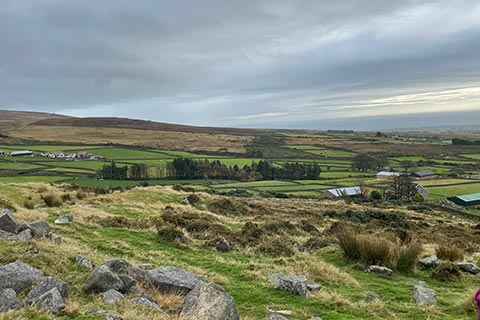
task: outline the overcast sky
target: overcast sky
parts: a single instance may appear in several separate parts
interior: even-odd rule
[[[396,118],[415,113],[435,114],[437,123],[452,121],[446,111],[479,115],[464,120],[471,123],[480,123],[480,0],[417,1],[413,0],[168,0],[3,0],[0,7],[0,109],[46,111],[81,116],[119,116],[198,125],[234,126],[297,127],[337,126],[339,119],[353,118],[340,126],[355,127],[355,117]]]

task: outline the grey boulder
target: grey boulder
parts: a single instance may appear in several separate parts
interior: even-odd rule
[[[306,277],[302,275],[285,275],[282,273],[278,273],[270,276],[269,281],[274,285],[275,289],[286,291],[290,292],[297,295],[306,297],[308,294],[308,286]]]
[[[3,312],[20,308],[20,304],[17,298],[17,294],[16,293],[13,289],[9,288],[0,291],[0,312]]]
[[[52,277],[45,277],[41,282],[41,283],[36,286],[29,292],[27,296],[24,300],[24,304],[30,304],[34,303],[42,296],[46,293],[55,288],[56,288],[62,298],[62,299],[66,299],[68,295],[68,288],[67,284],[63,281],[59,279]]]
[[[81,256],[77,256],[75,262],[77,263],[75,264],[81,265],[91,270],[95,269],[94,268],[94,264],[89,260],[88,259]]]
[[[31,233],[32,237],[37,238],[41,238],[46,236],[51,232],[51,228],[49,224],[45,221],[41,220],[37,220],[39,221],[34,221],[26,224],[27,228],[31,230]]]
[[[12,241],[28,241],[32,239],[32,234],[30,229],[26,229],[17,233],[17,234],[4,231],[0,230],[0,238],[1,240]]]
[[[57,218],[54,222],[54,223],[58,225],[71,224],[73,221],[73,216],[71,215],[68,215]]]
[[[54,288],[39,297],[33,302],[35,306],[41,309],[47,310],[53,313],[53,314],[57,314],[61,312],[65,308],[65,304],[63,299],[60,293],[57,288]]]
[[[417,305],[436,305],[437,303],[435,290],[427,288],[423,286],[416,286],[414,289],[413,293],[413,297]]]
[[[142,305],[156,310],[163,313],[164,312],[156,303],[145,297],[135,297],[137,298],[133,298],[129,301],[133,304],[138,305]]]
[[[381,297],[376,293],[372,291],[366,291],[366,295],[368,299],[373,300],[381,301]]]
[[[17,294],[20,293],[29,287],[36,281],[40,281],[44,278],[42,270],[35,269],[28,265],[18,260],[14,262],[0,267],[0,290],[4,289],[9,288],[13,289]]]
[[[217,242],[215,246],[215,249],[219,252],[230,252],[231,250],[231,246],[229,242],[227,240],[223,239],[223,240]]]
[[[185,298],[184,304],[180,316],[182,319],[215,320],[240,320],[234,300],[229,294],[225,292],[223,288],[215,284],[211,284],[201,283],[194,288]]]
[[[177,294],[186,295],[197,285],[205,282],[205,279],[202,277],[178,268],[174,267],[162,267],[158,269],[146,271],[148,275],[147,280],[148,283],[157,289],[162,293],[167,294]]]
[[[418,260],[418,263],[421,267],[425,269],[429,269],[436,268],[438,265],[439,259],[437,258],[438,257],[434,255],[432,256],[426,257]]]
[[[365,272],[375,274],[387,276],[391,276],[393,275],[393,271],[390,269],[386,267],[374,265],[370,265],[372,266],[368,266],[365,270]]]
[[[123,299],[124,297],[125,296],[121,293],[115,290],[109,290],[103,293],[103,301],[110,303],[113,303]]]
[[[17,222],[17,221],[10,210],[6,209],[5,209],[1,211],[0,212],[0,230],[7,232],[16,234],[16,232],[17,234],[22,226],[22,225]]]
[[[461,262],[457,263],[457,265],[462,271],[473,274],[475,275],[480,273],[480,269],[475,263],[469,262]]]
[[[115,290],[120,291],[123,289],[124,285],[122,281],[119,276],[112,272],[106,265],[102,265],[91,273],[86,280],[83,286],[84,291],[88,293],[101,293],[105,292],[109,290]]]

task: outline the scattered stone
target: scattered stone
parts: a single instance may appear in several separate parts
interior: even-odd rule
[[[267,318],[267,320],[288,320],[287,318],[281,315],[277,314],[270,314]]]
[[[16,293],[13,289],[9,288],[1,290],[0,291],[0,312],[3,312],[20,308],[20,304],[17,298],[17,294]]]
[[[381,299],[381,297],[379,295],[372,291],[366,291],[366,295],[368,299],[380,301]]]
[[[231,250],[231,246],[229,242],[227,240],[223,239],[222,241],[218,241],[215,246],[215,249],[219,252],[230,252]]]
[[[313,318],[308,319],[310,320],[323,320],[321,318],[317,317],[313,317]]]
[[[68,288],[67,284],[63,281],[59,279],[52,277],[45,277],[40,284],[36,286],[29,292],[27,296],[24,300],[24,304],[30,304],[34,303],[42,296],[46,293],[55,288],[57,289],[59,293],[63,300],[67,298],[68,294]]]
[[[415,301],[418,305],[436,305],[437,303],[435,290],[427,288],[423,286],[416,286],[414,289],[413,293],[413,297]]]
[[[418,263],[422,268],[428,269],[432,269],[437,267],[438,265],[439,259],[434,255],[432,256],[426,257],[419,260]]]
[[[276,310],[268,309],[267,311],[270,313],[274,314],[287,315],[292,315],[293,313],[293,311],[291,310]]]
[[[35,246],[31,244],[27,250],[26,251],[27,253],[34,254],[38,254],[39,252],[40,251],[36,248],[35,247]]]
[[[145,297],[137,297],[131,299],[130,302],[137,305],[143,305],[151,308],[163,313],[164,312],[157,304],[153,302],[149,299]]]
[[[22,231],[21,231],[17,234],[4,231],[0,230],[0,238],[1,240],[12,241],[28,241],[32,239],[31,229],[27,229]]]
[[[112,272],[106,265],[103,265],[93,271],[86,280],[83,287],[84,291],[88,293],[94,292],[95,293],[102,293],[112,289],[114,290],[121,291],[124,285],[122,281],[119,276]]]
[[[62,236],[53,234],[48,234],[46,237],[47,239],[53,243],[58,245],[62,243]]]
[[[54,223],[58,225],[71,224],[73,221],[74,220],[73,215],[66,215],[61,217],[60,217],[55,220]]]
[[[124,298],[124,295],[118,291],[114,290],[109,290],[103,293],[103,301],[110,303],[113,303],[118,301]]]
[[[462,271],[473,274],[475,275],[480,273],[480,269],[475,263],[469,262],[458,262],[457,265]]]
[[[188,199],[186,198],[184,198],[181,202],[181,204],[185,205],[189,205],[190,203]]]
[[[480,273],[476,274],[476,277],[479,278],[480,278]]]
[[[65,304],[63,299],[60,293],[57,288],[54,288],[39,297],[34,301],[35,306],[36,306],[41,309],[47,310],[53,313],[54,314],[58,314],[65,308]]]
[[[204,278],[184,270],[173,267],[161,267],[161,268],[154,270],[147,271],[148,275],[147,279],[147,283],[149,283],[156,288],[162,293],[171,294],[177,294],[186,295],[198,284],[206,282]]]
[[[76,263],[85,267],[91,270],[95,269],[94,268],[94,264],[89,260],[88,259],[81,256],[77,256],[75,262],[76,260]]]
[[[20,225],[15,218],[10,210],[6,209],[0,211],[0,230],[10,233],[14,234],[18,233],[21,227],[21,223]]]
[[[201,320],[240,320],[234,300],[229,294],[225,292],[223,288],[215,284],[210,284],[202,283],[197,285],[194,289],[187,294],[180,316],[182,319]]]
[[[365,272],[375,274],[389,276],[389,277],[393,275],[393,271],[391,269],[384,267],[375,265],[371,265],[366,268]]]
[[[105,320],[123,320],[123,318],[117,315],[114,315],[108,311],[101,308],[96,308],[91,310],[90,309],[89,313],[100,314],[106,315],[105,316]]]
[[[322,287],[320,284],[316,284],[315,283],[311,284],[307,284],[307,287],[308,291],[320,291]]]
[[[306,297],[308,294],[307,280],[305,276],[301,275],[294,275],[288,276],[281,273],[270,275],[269,280],[274,286],[276,289],[290,292],[297,295]]]
[[[51,227],[46,221],[40,220],[32,222],[26,224],[27,228],[31,230],[31,233],[32,237],[37,238],[41,238],[47,236],[51,231]]]
[[[29,287],[36,281],[40,281],[44,278],[42,270],[35,269],[28,265],[18,260],[14,262],[0,267],[0,290],[4,289],[9,288],[13,289],[17,294],[20,293]]]

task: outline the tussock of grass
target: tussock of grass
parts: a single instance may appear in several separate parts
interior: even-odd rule
[[[445,260],[453,262],[462,261],[464,260],[464,251],[456,246],[452,244],[448,243],[442,243],[444,244],[440,244],[435,247],[435,253],[439,260]]]

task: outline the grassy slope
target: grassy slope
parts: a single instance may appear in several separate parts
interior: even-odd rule
[[[366,274],[360,266],[346,262],[336,247],[330,247],[307,253],[298,252],[292,257],[273,256],[235,251],[225,254],[216,253],[197,239],[184,246],[175,245],[156,236],[154,230],[148,226],[140,228],[121,228],[110,226],[101,227],[89,217],[94,216],[103,221],[110,217],[121,216],[137,221],[158,213],[168,204],[180,211],[195,212],[202,215],[209,216],[206,206],[217,198],[201,194],[203,202],[195,208],[179,206],[179,201],[186,195],[164,187],[153,187],[95,197],[91,193],[88,198],[59,208],[31,210],[22,209],[21,204],[30,195],[39,203],[39,185],[35,184],[19,185],[0,185],[0,194],[16,204],[19,209],[16,215],[21,221],[37,219],[45,219],[51,223],[59,215],[70,211],[75,217],[75,223],[69,226],[53,226],[54,232],[64,237],[64,244],[55,246],[44,240],[37,240],[32,243],[41,253],[37,254],[27,253],[28,243],[18,243],[14,246],[5,242],[0,247],[0,263],[4,264],[20,259],[45,271],[47,275],[57,276],[67,281],[70,287],[70,296],[65,314],[59,319],[97,319],[86,315],[87,310],[99,306],[123,315],[128,319],[161,319],[145,309],[124,304],[104,305],[98,296],[84,294],[80,288],[89,271],[73,263],[75,256],[81,254],[90,258],[98,265],[107,260],[107,255],[112,255],[116,258],[124,258],[133,263],[147,262],[159,265],[174,265],[206,276],[209,280],[221,284],[236,300],[242,319],[265,319],[269,309],[285,309],[294,311],[291,319],[307,319],[314,316],[330,319],[468,319],[474,318],[474,311],[465,307],[464,301],[469,292],[480,284],[480,280],[472,276],[466,276],[465,281],[451,284],[440,283],[431,279],[428,271],[421,271],[417,276],[397,274],[391,279]],[[320,229],[328,227],[331,221],[322,217],[321,213],[329,209],[340,211],[348,208],[361,209],[358,205],[339,202],[306,202],[299,200],[279,200],[273,203],[269,199],[253,201],[258,205],[267,207],[266,212],[275,212],[275,221],[287,219],[295,223],[306,217]],[[307,274],[309,280],[319,282],[325,287],[307,299],[293,296],[287,293],[274,290],[267,281],[264,271],[275,272],[282,270],[288,273],[299,272]],[[412,288],[404,283],[409,280],[423,280],[438,293],[439,305],[435,307],[416,307],[411,300]],[[214,216],[224,225],[235,230],[239,230],[245,221],[254,220],[260,223],[272,222],[271,215],[258,214],[240,215],[227,210]],[[50,319],[50,315],[31,309],[25,309],[2,315],[0,319]],[[372,290],[382,296],[384,302],[370,302],[365,299],[365,290]],[[432,223],[448,215],[437,212],[431,215],[420,215]],[[283,234],[287,237],[303,243],[305,234]],[[43,185],[49,192],[62,193],[67,192],[59,187]],[[472,225],[470,221],[460,218],[455,221],[455,227]],[[165,297],[158,297],[159,302],[167,306],[172,300]],[[431,232],[427,230],[423,235],[428,244],[431,240]],[[478,247],[479,240],[471,244]],[[449,225],[448,219],[441,224]],[[305,215],[309,209],[310,215]]]

